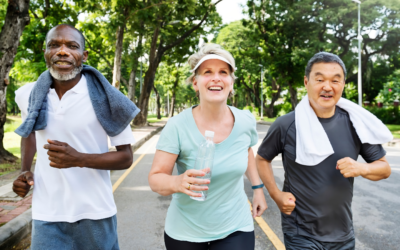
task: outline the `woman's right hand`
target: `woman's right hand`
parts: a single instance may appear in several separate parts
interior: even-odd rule
[[[175,192],[185,193],[186,194],[190,196],[196,197],[200,197],[203,195],[200,193],[196,193],[192,191],[203,191],[208,190],[208,186],[201,186],[199,185],[209,184],[210,180],[206,179],[196,178],[198,176],[204,176],[205,172],[198,170],[191,169],[186,171],[175,179]]]

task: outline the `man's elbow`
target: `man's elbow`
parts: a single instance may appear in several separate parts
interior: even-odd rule
[[[121,170],[127,169],[132,165],[133,161],[133,155],[134,154],[130,153],[127,152],[124,157],[123,164],[121,164],[122,166]]]
[[[390,177],[391,173],[391,168],[389,164],[388,163],[386,170],[383,175],[383,179],[386,179]]]

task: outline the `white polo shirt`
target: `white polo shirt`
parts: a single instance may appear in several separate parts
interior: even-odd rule
[[[75,222],[82,219],[91,219],[96,220],[111,217],[117,212],[112,193],[112,185],[110,179],[110,171],[76,167],[61,169],[50,167],[47,152],[42,146],[48,143],[47,139],[56,140],[67,143],[79,152],[93,154],[100,154],[108,152],[108,136],[98,121],[89,96],[86,79],[83,75],[81,80],[70,90],[65,93],[60,100],[54,89],[50,89],[47,96],[48,100],[48,116],[47,125],[44,130],[36,131],[37,158],[34,176],[34,183],[32,207],[32,217],[36,220],[55,222]],[[17,90],[15,99],[21,111],[23,121],[26,117],[30,93],[35,83],[30,83]],[[126,129],[115,137],[110,137],[111,146],[131,144],[135,142],[129,124]]]

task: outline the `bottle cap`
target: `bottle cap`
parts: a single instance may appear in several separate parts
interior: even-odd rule
[[[205,137],[209,137],[213,138],[214,136],[214,132],[212,131],[207,131],[206,129],[205,133]]]

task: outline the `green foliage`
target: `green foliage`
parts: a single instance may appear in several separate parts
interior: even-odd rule
[[[285,102],[281,104],[279,104],[274,106],[274,113],[277,114],[276,117],[279,117],[284,115],[292,111],[292,106],[290,102]]]
[[[0,31],[1,29],[4,24],[8,2],[7,0],[0,0]]]
[[[348,83],[346,83],[344,89],[344,97],[347,99],[352,101],[356,103],[358,102],[358,86],[356,85],[352,82]]]
[[[21,124],[21,121],[16,120],[12,119],[7,119],[4,127],[4,131],[5,133],[10,132],[14,132],[16,128],[17,129]]]
[[[394,75],[390,77],[390,81],[384,84],[382,89],[380,91],[376,98],[375,97],[376,101],[382,103],[386,105],[393,105],[393,101],[397,100],[398,102],[400,99],[400,70],[397,70]]]
[[[254,113],[260,110],[260,95],[268,106],[273,98],[284,102],[273,109],[274,116],[285,114],[293,108],[288,90],[290,86],[297,91],[296,96],[299,101],[304,96],[303,79],[305,65],[310,57],[318,51],[327,51],[338,54],[343,60],[348,70],[348,75],[344,96],[350,100],[357,101],[357,5],[349,0],[301,0],[297,1],[277,0],[247,0],[246,19],[222,25],[218,13],[212,11],[202,26],[177,46],[169,47],[162,56],[155,77],[155,85],[160,95],[162,104],[165,108],[168,92],[171,99],[175,76],[179,73],[179,82],[176,93],[176,107],[184,108],[197,102],[193,88],[184,82],[188,74],[188,68],[184,65],[189,55],[196,51],[202,40],[207,42],[207,34],[215,34],[214,42],[220,44],[234,55],[237,66],[235,88],[236,95],[228,102],[240,108],[251,107]],[[202,17],[213,1],[209,0],[161,1],[114,0],[90,1],[31,0],[30,11],[31,22],[24,30],[10,76],[12,80],[7,92],[8,113],[15,110],[14,91],[18,87],[35,80],[46,69],[42,51],[46,34],[49,29],[60,23],[67,23],[75,26],[82,31],[86,39],[86,47],[89,52],[88,64],[100,70],[108,80],[112,81],[116,39],[116,31],[119,26],[124,26],[125,30],[123,45],[121,73],[123,79],[120,91],[125,94],[129,93],[127,82],[131,76],[135,75],[136,84],[135,91],[137,101],[140,94],[140,78],[144,77],[149,68],[149,57],[152,38],[156,29],[159,28],[160,34],[157,40],[157,50],[166,48],[194,26]],[[377,99],[381,99],[390,106],[394,99],[399,98],[397,90],[400,77],[395,78],[395,71],[400,69],[400,7],[398,0],[366,0],[362,2],[363,70],[363,92],[367,100],[372,101],[381,92]],[[3,24],[8,4],[6,0],[0,0],[0,29]],[[260,63],[264,70],[262,84]],[[140,62],[142,62],[142,75],[140,76]]]
[[[399,107],[394,107],[394,106],[379,108],[375,106],[371,107],[364,107],[380,119],[383,123],[388,124],[400,124],[400,116]]]
[[[392,133],[394,137],[395,138],[400,138],[400,125],[388,124],[385,125],[388,127],[388,128]]]

